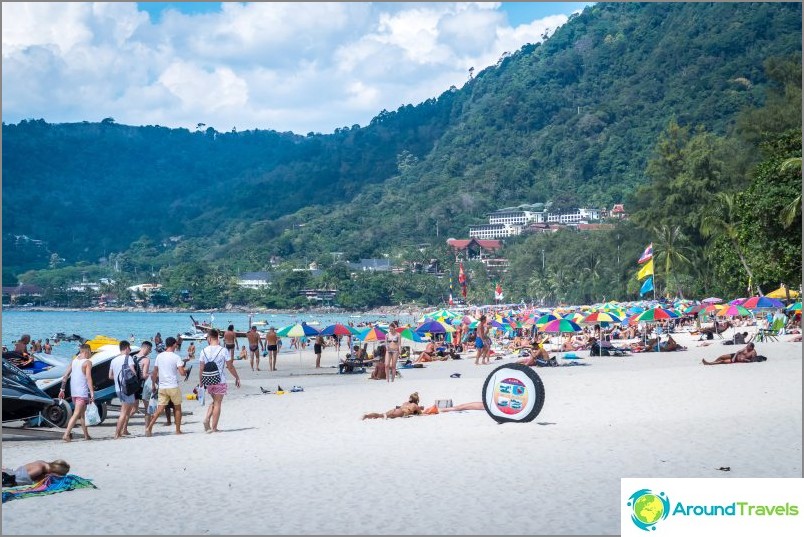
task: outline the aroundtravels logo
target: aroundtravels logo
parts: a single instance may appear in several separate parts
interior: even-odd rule
[[[630,496],[627,504],[631,509],[631,520],[637,527],[645,531],[656,530],[655,524],[660,521],[666,519],[670,510],[670,503],[668,498],[663,491],[657,494],[649,489],[641,489]]]

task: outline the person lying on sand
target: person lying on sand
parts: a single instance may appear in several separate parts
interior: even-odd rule
[[[388,411],[385,413],[368,413],[364,415],[362,419],[390,419],[420,415],[424,412],[424,408],[419,405],[419,397],[418,392],[415,392],[409,396],[409,400],[396,408]]]
[[[425,349],[420,355],[413,363],[420,363],[429,362],[433,361],[435,354],[435,345],[431,340],[427,345]]]
[[[757,354],[753,342],[747,344],[745,348],[735,353],[723,355],[711,362],[707,362],[704,358],[701,362],[705,365],[715,365],[735,363],[748,363],[756,360]]]
[[[2,468],[2,487],[13,486],[30,485],[39,481],[49,474],[64,476],[70,471],[70,465],[66,462],[62,460],[55,460],[49,463],[42,460],[37,460],[21,466],[14,470],[12,469]]]
[[[455,411],[476,410],[485,410],[484,404],[482,401],[474,402],[461,404],[446,408],[440,408],[440,409],[435,406],[428,408],[428,412],[429,411],[434,408],[433,414]]]

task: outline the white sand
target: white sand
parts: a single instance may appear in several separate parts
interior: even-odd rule
[[[367,380],[367,375],[337,375],[334,368],[320,370],[313,375],[289,376],[292,371],[310,373],[311,349],[304,354],[305,369],[299,370],[298,354],[280,353],[280,372],[252,374],[247,363],[235,362],[248,379],[225,399],[219,434],[204,434],[198,402],[186,402],[185,436],[175,437],[160,419],[155,438],[143,437],[142,417],[134,418],[131,439],[82,441],[80,435],[69,445],[57,441],[5,440],[2,449],[4,467],[39,459],[63,458],[72,464],[74,473],[94,480],[98,488],[10,502],[2,507],[3,533],[76,534],[301,534],[618,534],[620,477],[801,477],[802,398],[801,343],[760,343],[757,350],[770,358],[764,363],[704,367],[699,361],[739,349],[716,344],[700,349],[688,335],[678,341],[691,347],[687,352],[586,358],[587,367],[537,368],[547,391],[545,407],[533,423],[498,425],[481,410],[393,420],[360,421],[363,412],[391,410],[417,390],[426,406],[443,397],[459,402],[480,401],[483,381],[494,366],[476,367],[471,359],[430,364],[424,369],[402,370],[403,378],[392,384]],[[305,392],[263,396],[258,386],[275,389],[303,385]],[[90,430],[98,439],[112,435],[113,419]],[[324,366],[336,363],[334,352],[326,351]]]

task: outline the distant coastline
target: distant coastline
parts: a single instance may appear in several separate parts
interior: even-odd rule
[[[241,306],[235,306],[212,309],[189,309],[162,307],[99,307],[77,308],[66,307],[24,306],[11,306],[3,305],[3,311],[48,312],[116,312],[143,313],[204,314],[225,312],[260,315],[268,314],[277,315],[291,315],[308,314],[312,315],[333,314],[351,314],[367,316],[378,315],[414,315],[427,309],[432,309],[433,306],[427,307],[415,305],[391,306],[383,306],[366,310],[351,310],[343,308],[326,307],[320,308],[288,309],[274,309],[259,307],[252,308]]]

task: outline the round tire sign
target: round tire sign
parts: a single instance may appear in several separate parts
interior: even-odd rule
[[[533,420],[540,412],[544,404],[545,394],[544,386],[538,374],[529,367],[518,364],[507,364],[499,367],[493,371],[486,380],[483,387],[483,400],[486,411],[494,420],[500,423],[511,422],[528,422]]]

